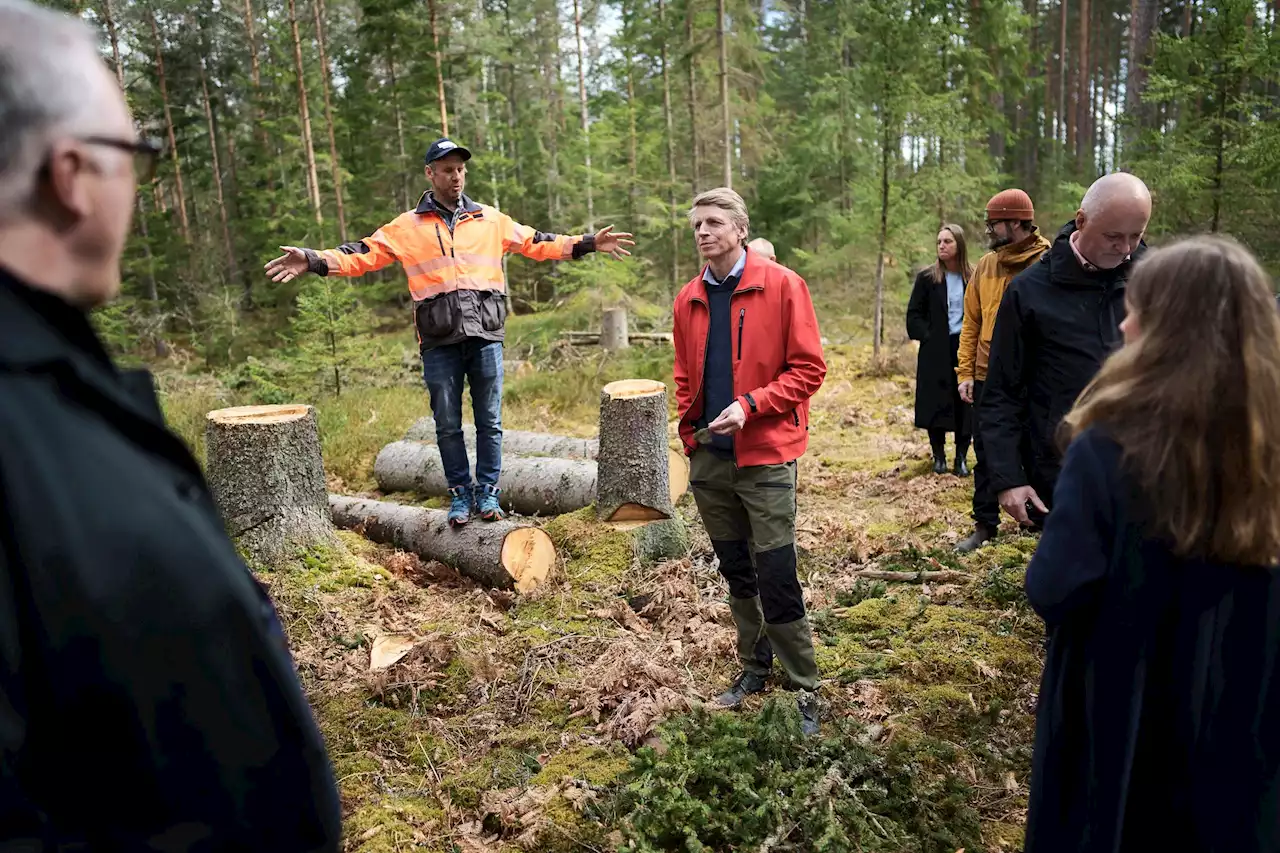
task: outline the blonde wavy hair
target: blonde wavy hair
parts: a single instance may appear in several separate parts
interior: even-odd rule
[[[1251,254],[1236,241],[1202,235],[1150,252],[1138,263],[1126,286],[1126,302],[1138,329],[1135,341],[1111,356],[1064,420],[1064,438],[1072,439],[1095,424],[1121,446],[1126,465],[1143,493],[1151,535],[1169,540],[1176,555],[1246,565],[1273,565],[1280,556],[1280,317],[1270,279]]]

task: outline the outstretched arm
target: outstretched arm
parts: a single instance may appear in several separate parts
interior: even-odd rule
[[[394,223],[389,223],[364,240],[342,244],[334,249],[318,250],[288,246],[279,247],[286,253],[267,263],[265,267],[267,275],[278,283],[288,282],[309,271],[318,275],[332,275],[353,277],[381,269],[398,260],[398,256],[394,248]]]
[[[502,222],[504,230],[503,249],[507,252],[515,252],[535,260],[577,260],[592,252],[606,253],[617,259],[630,255],[626,247],[634,246],[631,234],[625,232],[613,233],[612,226],[607,226],[592,235],[569,236],[537,231],[519,223],[504,214]]]

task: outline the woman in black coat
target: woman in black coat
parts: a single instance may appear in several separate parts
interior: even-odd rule
[[[934,473],[946,473],[945,437],[947,432],[955,432],[956,457],[954,471],[957,476],[967,476],[969,472],[966,459],[971,437],[971,408],[959,397],[956,371],[965,291],[973,268],[968,262],[963,229],[959,225],[945,224],[937,235],[937,259],[935,264],[920,271],[915,280],[906,315],[907,330],[910,338],[919,342],[915,404],[915,425],[928,431],[934,462]]]
[[[1027,597],[1048,626],[1048,653],[1039,698],[1025,853],[1128,853],[1177,850],[1181,853],[1258,853],[1280,851],[1280,476],[1280,323],[1266,275],[1252,257],[1234,241],[1200,236],[1148,254],[1128,280],[1124,348],[1107,362],[1064,422],[1072,438],[1040,545],[1026,573]]]

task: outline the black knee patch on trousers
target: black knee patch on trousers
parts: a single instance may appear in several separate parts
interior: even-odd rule
[[[793,543],[773,550],[758,553],[756,557],[758,585],[765,622],[771,624],[783,624],[793,622],[806,616],[802,590],[798,580],[796,551]]]
[[[741,599],[754,598],[759,594],[756,571],[752,563],[748,544],[746,540],[720,541],[713,540],[711,544],[719,560],[719,571],[727,582],[732,597]]]

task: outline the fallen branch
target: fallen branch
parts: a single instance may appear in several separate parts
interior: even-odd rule
[[[851,577],[870,580],[878,580],[894,582],[934,582],[945,583],[960,582],[972,579],[971,575],[963,572],[952,570],[911,572],[865,569],[852,572]]]

